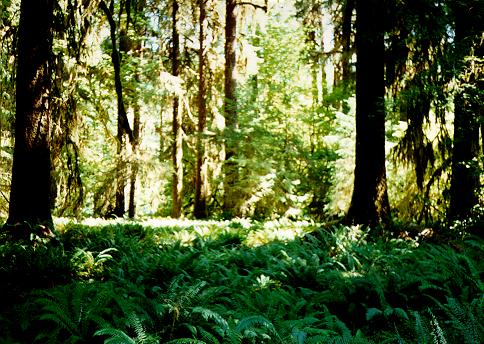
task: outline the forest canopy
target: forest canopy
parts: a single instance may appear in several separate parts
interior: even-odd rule
[[[355,0],[262,1],[110,0],[44,0],[35,4],[18,0],[3,0],[0,4],[0,145],[1,149],[0,216],[12,225],[25,222],[51,223],[51,217],[115,217],[280,218],[328,220],[345,219],[348,223],[377,224],[398,220],[422,223],[482,218],[483,194],[483,6],[481,1],[406,1],[388,2],[372,0],[371,6]]]

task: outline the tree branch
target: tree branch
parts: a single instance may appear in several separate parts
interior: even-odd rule
[[[244,6],[246,5],[251,6],[257,9],[261,9],[265,12],[267,12],[267,3],[266,1],[266,5],[261,5],[250,2],[240,2],[235,5],[240,6]]]

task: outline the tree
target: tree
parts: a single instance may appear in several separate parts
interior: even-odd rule
[[[350,64],[352,52],[351,40],[352,30],[352,21],[354,8],[356,0],[345,0],[343,7],[343,16],[341,26],[341,36],[342,54],[341,61],[342,79],[344,83],[349,83],[351,78],[351,66]]]
[[[236,10],[237,4],[235,0],[226,0],[225,38],[224,51],[225,57],[224,80],[224,112],[226,131],[227,133],[225,146],[226,154],[224,166],[225,179],[224,180],[224,203],[223,205],[225,213],[230,216],[234,216],[238,215],[237,206],[237,193],[235,189],[237,182],[238,169],[236,161],[236,141],[233,137],[238,128],[236,86],[237,88],[236,71]]]
[[[183,153],[182,108],[179,103],[179,98],[176,94],[173,100],[173,121],[172,126],[173,136],[172,159],[173,164],[172,187],[172,195],[173,199],[172,212],[172,217],[177,218],[181,216],[182,204],[183,174],[183,162],[182,164]],[[177,15],[179,7],[177,0],[173,0],[172,5],[172,48],[171,53],[172,75],[176,77],[179,75],[179,69],[180,65],[179,56],[179,35],[177,27]]]
[[[385,105],[384,101],[385,91],[384,68],[384,36],[382,24],[383,10],[383,0],[357,0],[356,5],[357,18],[356,23],[356,40],[357,62],[356,87],[356,154],[354,180],[354,186],[351,203],[347,215],[347,220],[352,223],[363,224],[376,224],[385,221],[389,215],[389,204],[387,190],[385,160]]]
[[[126,3],[126,24],[124,41],[126,46],[122,51],[128,54],[135,56],[135,58],[142,59],[142,46],[140,37],[146,34],[146,28],[141,24],[144,24],[145,14],[142,9],[146,6],[146,1],[132,1],[128,0]],[[138,177],[139,168],[139,164],[138,160],[139,156],[140,132],[140,124],[141,120],[140,115],[141,108],[138,100],[139,96],[135,86],[133,91],[128,93],[131,99],[133,114],[133,138],[131,148],[132,149],[130,163],[131,169],[129,179],[129,190],[128,213],[128,218],[134,218],[136,213],[136,185]],[[135,85],[140,85],[140,72],[136,69],[134,76]],[[135,39],[130,35],[130,23],[134,31]]]
[[[197,139],[196,164],[195,189],[194,216],[197,218],[203,218],[207,217],[207,198],[208,194],[207,175],[207,167],[205,161],[205,148],[203,136],[206,123],[206,96],[205,73],[204,69],[205,61],[204,45],[205,37],[204,28],[206,24],[206,0],[199,0],[199,50],[198,54],[199,58],[199,66],[198,75],[199,79],[198,84],[198,95],[197,104],[198,108]]]
[[[129,125],[123,95],[123,88],[121,80],[121,68],[119,52],[117,47],[116,28],[116,23],[113,17],[114,5],[114,1],[111,1],[109,9],[104,0],[100,1],[100,7],[106,15],[110,26],[110,35],[112,47],[112,52],[111,56],[114,69],[115,87],[117,98],[117,109],[118,113],[117,118],[117,154],[118,158],[117,167],[115,206],[113,213],[116,216],[123,217],[125,212],[125,189],[127,181],[125,164],[126,144],[126,136],[129,137],[130,142],[133,142],[133,133]]]
[[[42,0],[32,1],[22,0],[21,5],[18,39],[18,48],[16,92],[15,142],[13,160],[9,213],[7,225],[18,226],[28,225],[24,229],[32,228],[39,225],[53,228],[51,209],[53,205],[51,147],[52,124],[51,119],[51,79],[52,31],[54,0]],[[25,231],[27,238],[30,233]]]
[[[226,216],[232,217],[241,215],[241,208],[242,199],[240,191],[237,187],[239,179],[239,167],[237,162],[238,138],[239,125],[237,107],[237,72],[236,68],[237,58],[236,54],[237,40],[237,10],[238,6],[251,6],[256,9],[267,11],[267,1],[262,5],[250,2],[238,2],[235,0],[226,0],[225,27],[225,32],[224,53],[225,57],[224,76],[224,99],[225,135],[225,153],[224,172],[225,176],[224,181],[224,194],[223,209]]]
[[[417,221],[432,220],[432,213],[439,217],[443,208],[447,208],[449,218],[463,218],[469,216],[470,209],[478,202],[477,195],[479,184],[479,109],[482,102],[479,81],[479,57],[483,54],[479,50],[479,25],[482,21],[482,4],[477,1],[463,3],[459,0],[444,2],[428,1],[393,4],[394,8],[386,10],[391,14],[388,22],[390,23],[386,54],[386,73],[387,83],[408,125],[404,135],[394,150],[395,156],[414,165],[418,197],[411,197],[420,209],[415,209],[414,216]],[[446,116],[448,107],[454,101],[454,140],[450,138]],[[449,185],[438,181],[447,181],[446,174],[451,174],[450,193],[450,205],[442,200],[449,200],[445,195]],[[429,136],[427,128],[429,124],[437,128],[437,135]],[[411,58],[411,69],[408,62]],[[438,194],[443,196],[437,200]]]
[[[460,84],[454,99],[454,138],[452,154],[452,173],[450,193],[450,206],[448,214],[450,219],[466,219],[470,214],[471,210],[478,202],[477,192],[479,185],[479,176],[478,159],[480,151],[479,132],[479,117],[482,112],[484,96],[482,92],[483,82],[482,61],[479,69],[479,62],[474,59],[482,55],[484,46],[481,36],[482,28],[482,13],[479,17],[479,9],[482,10],[484,6],[477,1],[472,4],[456,2],[453,7],[455,20],[455,70],[460,74],[456,76]],[[465,63],[468,56],[475,62]]]

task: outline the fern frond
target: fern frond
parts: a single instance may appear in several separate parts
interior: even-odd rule
[[[243,337],[240,333],[231,327],[229,327],[227,331],[225,333],[224,339],[224,343],[233,344],[238,344],[242,343]]]
[[[341,335],[341,338],[345,340],[347,340],[352,338],[351,332],[348,328],[344,322],[336,318],[335,321],[335,326]]]
[[[181,295],[180,299],[185,307],[191,306],[193,304],[197,297],[201,289],[205,287],[208,283],[204,281],[199,281],[194,285],[189,287],[189,289]]]
[[[220,343],[218,339],[213,335],[209,332],[200,327],[198,327],[198,330],[203,341],[207,343],[214,344],[218,344]]]
[[[481,342],[481,337],[479,329],[480,326],[482,330],[482,325],[476,320],[470,309],[464,309],[462,305],[454,298],[447,298],[447,304],[443,307],[449,317],[451,318],[452,323],[456,329],[458,329],[463,337],[465,343],[471,344]]]
[[[447,341],[445,337],[444,332],[440,326],[440,325],[437,319],[429,309],[429,313],[430,313],[432,318],[431,321],[431,326],[432,328],[431,333],[433,337],[434,344],[447,344]]]
[[[206,321],[208,321],[212,320],[225,331],[228,327],[228,324],[226,320],[219,314],[218,313],[206,308],[197,306],[192,309],[192,313],[197,313],[201,315]]]
[[[71,334],[77,333],[77,326],[63,310],[55,305],[47,306],[43,308],[43,312],[51,312],[43,314],[39,317],[40,320],[51,321],[58,325],[61,328],[65,329]]]
[[[76,311],[75,307],[70,307],[69,303],[75,305],[79,305],[81,301],[71,300],[74,298],[80,298],[80,294],[78,293],[73,294],[71,289],[67,288],[62,288],[58,294],[54,294],[54,292],[46,292],[44,297],[40,297],[36,302],[42,307],[42,313],[39,319],[53,322],[70,333],[70,334],[74,334],[78,332],[79,316]],[[80,289],[77,285],[74,289]]]
[[[210,344],[203,341],[196,339],[184,338],[180,338],[182,339],[178,339],[172,340],[164,344]]]
[[[262,316],[258,315],[253,315],[255,316],[249,316],[244,318],[240,320],[236,327],[237,331],[242,332],[247,329],[250,329],[257,326],[265,327],[269,329],[274,332],[275,332],[275,330],[274,326],[269,320]]]
[[[368,308],[366,314],[366,320],[369,321],[373,319],[373,318],[377,316],[381,316],[383,312],[380,310],[376,308]]]
[[[427,343],[429,338],[428,337],[428,333],[429,333],[424,324],[420,315],[416,310],[413,314],[415,318],[415,332],[418,344],[419,343]]]
[[[134,312],[132,312],[128,317],[130,325],[133,327],[137,336],[137,340],[143,343],[146,341],[147,337],[145,330],[142,324],[140,319],[138,318]]]
[[[136,344],[136,341],[134,340],[130,337],[124,332],[120,330],[111,328],[106,328],[98,330],[93,334],[96,336],[111,336],[103,342],[106,344]]]
[[[267,337],[273,340],[272,342],[277,343],[283,343],[282,339],[274,326],[273,323],[264,317],[259,315],[255,315],[253,316],[249,316],[240,320],[235,329],[240,332],[244,337],[251,338],[255,338],[259,335]],[[266,332],[258,333],[261,331],[257,331],[257,328],[266,329],[267,333]]]

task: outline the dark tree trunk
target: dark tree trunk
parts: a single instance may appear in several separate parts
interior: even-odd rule
[[[43,225],[49,228],[53,227],[51,211],[53,197],[52,190],[52,168],[50,147],[52,126],[50,101],[51,77],[49,67],[52,51],[52,46],[53,0],[42,0],[30,1],[22,0],[18,38],[18,52],[16,92],[15,142],[13,160],[9,215],[7,225],[23,225],[27,224],[31,226]]]
[[[454,138],[452,156],[452,172],[450,194],[450,206],[448,214],[450,219],[465,219],[470,215],[472,207],[478,203],[479,174],[478,160],[480,151],[479,132],[479,115],[482,111],[482,89],[483,83],[478,71],[472,69],[468,74],[466,80],[462,80],[464,86],[470,83],[471,87],[460,87],[459,92],[454,97]],[[467,8],[456,8],[455,38],[457,57],[456,70],[462,72],[465,67],[464,59],[472,50],[472,43],[480,39],[481,32],[475,28],[481,27],[473,22]],[[482,42],[475,50],[476,56],[482,56],[483,50]]]
[[[127,182],[126,163],[125,159],[126,149],[126,137],[127,135],[132,143],[133,139],[133,134],[129,124],[123,98],[123,89],[121,79],[120,70],[121,70],[119,53],[117,48],[116,29],[116,23],[114,20],[112,12],[113,8],[108,8],[104,1],[100,1],[100,7],[106,15],[110,26],[110,35],[112,46],[112,54],[111,54],[115,80],[115,87],[117,98],[117,107],[118,111],[117,122],[117,153],[118,157],[117,166],[115,204],[113,214],[118,217],[123,217],[125,212],[125,189]]]
[[[343,15],[342,32],[342,55],[341,60],[342,80],[345,86],[350,82],[351,76],[351,67],[350,63],[351,57],[351,44],[352,22],[353,13],[355,6],[355,0],[346,0],[344,7]]]
[[[325,49],[324,34],[325,30],[325,26],[324,22],[321,23],[322,27],[321,28],[323,33],[320,38],[320,51],[322,55],[322,56],[319,62],[321,77],[321,101],[324,105],[328,91],[326,65],[328,57],[324,55]]]
[[[132,168],[131,168],[129,196],[128,215],[129,218],[134,218],[136,213],[136,185],[139,167],[138,164],[138,149],[140,134],[140,109],[139,105],[135,101],[134,109],[133,128],[133,132],[132,153],[134,158],[131,164]]]
[[[480,113],[479,117],[481,121],[481,127],[480,125],[481,133],[481,149],[483,157],[484,155],[484,110],[482,107],[479,112]]]
[[[347,216],[347,220],[352,223],[373,225],[386,220],[389,215],[389,204],[387,190],[385,160],[385,111],[384,96],[385,92],[384,81],[384,39],[382,27],[382,13],[383,2],[379,0],[357,0],[356,40],[357,58],[356,91],[356,158],[354,186],[351,203]]]
[[[135,92],[130,92],[130,97],[133,104],[133,138],[131,146],[132,149],[130,161],[131,171],[130,169],[129,192],[128,216],[131,220],[136,216],[136,186],[138,177],[139,165],[139,158],[138,149],[140,141],[140,111],[141,111],[139,103],[137,99],[138,95],[135,88]],[[129,35],[130,23],[134,30],[136,36],[146,36],[146,29],[139,25],[136,20],[133,21],[131,17],[139,18],[140,15],[144,17],[143,10],[146,5],[146,1],[137,1],[133,3],[131,0],[127,0],[126,5],[127,20],[126,23],[126,40],[128,48],[128,53],[131,52],[135,56],[141,59],[143,58],[142,49],[142,44],[140,40],[133,41]],[[141,81],[140,75],[137,71],[135,74],[135,81],[138,86]],[[131,13],[133,9],[134,14]]]
[[[226,130],[228,134],[226,138],[225,150],[226,154],[224,166],[224,172],[225,176],[224,183],[224,203],[223,208],[227,216],[237,216],[239,212],[237,208],[240,196],[235,188],[238,180],[238,168],[235,160],[236,152],[236,141],[233,137],[238,127],[236,87],[236,8],[237,4],[235,0],[226,0],[225,44],[224,48],[225,56],[225,68],[224,72],[225,82],[224,113]]]
[[[207,217],[207,199],[208,193],[207,186],[207,174],[205,161],[205,140],[202,135],[205,129],[206,121],[206,91],[204,65],[205,54],[204,53],[204,43],[205,37],[204,28],[206,17],[205,0],[200,0],[199,29],[199,50],[198,54],[199,58],[199,84],[197,106],[198,104],[198,122],[197,155],[195,191],[194,216],[198,219]]]
[[[179,103],[179,99],[176,95],[173,101],[173,121],[172,125],[173,135],[172,160],[173,164],[172,187],[172,195],[173,199],[172,212],[172,217],[177,218],[181,217],[182,203],[183,175],[183,162],[182,164],[183,152],[182,111]],[[173,42],[171,55],[172,69],[173,76],[179,76],[179,34],[177,28],[177,15],[179,6],[177,0],[174,0],[172,4],[172,38]]]
[[[460,93],[455,96],[454,105],[454,111],[455,115],[454,124],[454,144],[452,154],[452,175],[451,180],[449,217],[452,219],[466,219],[470,214],[472,207],[478,203],[477,191],[479,184],[479,176],[477,158],[479,154],[479,127],[477,124],[475,113],[475,108],[465,94]]]
[[[120,123],[118,119],[117,128],[117,156],[116,181],[115,206],[113,213],[116,217],[123,217],[125,213],[125,189],[127,182],[126,159],[126,142],[123,131]]]

